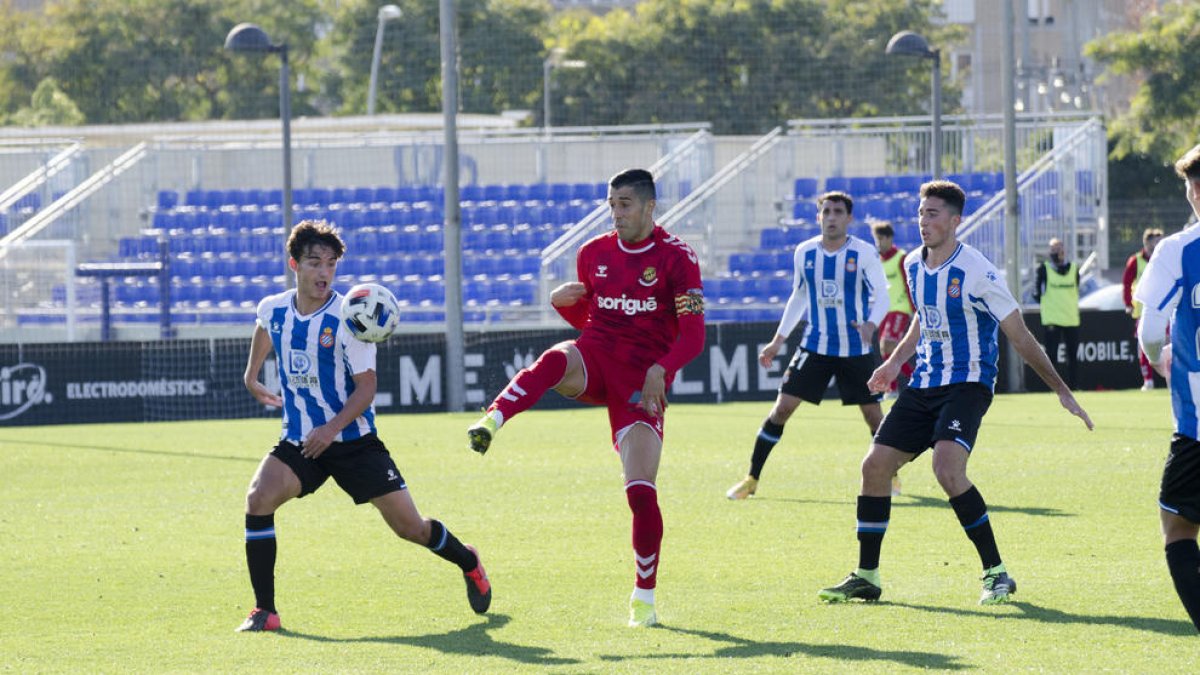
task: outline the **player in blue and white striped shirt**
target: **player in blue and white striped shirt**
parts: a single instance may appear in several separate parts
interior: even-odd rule
[[[441,522],[421,517],[398,469],[375,430],[373,404],[376,389],[375,346],[355,340],[341,322],[342,296],[331,288],[345,246],[334,229],[323,221],[307,220],[295,225],[287,242],[290,268],[296,272],[296,288],[262,300],[243,382],[261,404],[283,408],[283,427],[279,443],[262,461],[247,491],[245,520],[247,565],[257,604],[238,631],[273,631],[282,628],[274,598],[275,535],[274,512],[287,501],[315,492],[330,476],[358,504],[371,502],[398,536],[424,546],[463,569],[469,603],[478,614],[487,610],[491,598],[490,584],[475,549],[460,542]],[[283,396],[275,395],[258,380],[262,366],[270,353],[275,352]]]
[[[747,476],[725,492],[728,499],[743,500],[756,493],[761,472],[770,453],[780,440],[785,424],[802,401],[818,405],[834,377],[844,405],[858,404],[872,436],[882,420],[879,395],[868,390],[865,382],[878,362],[872,351],[873,335],[889,308],[886,277],[875,245],[846,234],[853,217],[853,199],[846,193],[835,191],[818,196],[818,222],[822,234],[798,244],[794,256],[794,286],[773,340],[760,351],[759,361],[763,368],[772,368],[776,357],[799,322],[807,316],[808,322],[793,358],[784,373],[775,404],[757,434]]]
[[[1134,298],[1144,305],[1138,335],[1143,352],[1170,383],[1175,430],[1160,486],[1159,505],[1167,562],[1177,593],[1196,628],[1200,631],[1200,549],[1196,543],[1200,528],[1200,352],[1200,225],[1193,223],[1190,227],[1159,242],[1138,283]],[[1200,218],[1200,146],[1195,146],[1175,164],[1177,174],[1185,181],[1187,198],[1195,214]],[[1170,346],[1164,349],[1168,324],[1170,328]]]
[[[903,391],[881,425],[862,467],[862,491],[857,503],[857,534],[860,546],[859,567],[839,585],[821,590],[820,598],[833,602],[857,598],[874,601],[880,597],[879,556],[890,515],[889,479],[899,468],[932,446],[934,472],[966,534],[978,551],[984,570],[981,604],[1005,603],[1016,588],[1000,557],[983,497],[967,476],[966,468],[979,426],[992,400],[998,352],[997,328],[1003,331],[1020,355],[1056,393],[1063,407],[1093,428],[1090,420],[1025,325],[1018,306],[989,261],[972,247],[957,241],[956,230],[961,221],[965,195],[960,186],[944,180],[922,185],[919,218],[923,245],[905,259],[909,290],[918,313],[904,338],[885,363],[873,373],[868,383],[872,391],[885,392],[910,356],[917,354],[917,366],[908,387]]]

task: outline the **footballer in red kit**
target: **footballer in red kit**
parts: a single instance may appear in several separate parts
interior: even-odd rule
[[[581,402],[608,407],[613,446],[622,460],[626,496],[632,515],[632,536],[636,569],[634,590],[630,600],[630,627],[656,625],[655,594],[663,527],[657,500],[657,474],[662,448],[666,393],[678,370],[700,353],[704,344],[704,303],[699,261],[689,245],[658,226],[653,220],[656,192],[652,174],[642,169],[628,169],[610,179],[608,201],[614,229],[585,243],[577,255],[578,281],[561,285],[551,293],[551,305],[582,335],[552,347],[510,381],[477,422],[468,429],[469,448],[482,454],[487,451],[500,428],[516,415],[530,408],[550,389]]]

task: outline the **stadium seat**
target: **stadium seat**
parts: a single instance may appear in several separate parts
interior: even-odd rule
[[[826,179],[825,184],[825,191],[849,191],[850,187],[850,179],[842,176],[831,176]]]
[[[372,189],[371,203],[390,204],[397,201],[396,188],[389,186],[382,186]]]
[[[818,179],[814,178],[796,178],[794,185],[794,197],[799,200],[806,199],[816,196],[818,192]]]
[[[351,190],[350,203],[364,207],[373,202],[373,189],[368,187],[356,187]]]
[[[922,176],[910,174],[896,176],[896,192],[903,193],[910,193],[914,195],[918,192],[922,183]]]
[[[460,201],[464,203],[470,203],[479,202],[484,200],[484,192],[483,187],[477,184],[460,185]]]
[[[157,206],[158,210],[163,211],[173,209],[179,204],[179,194],[172,190],[160,190],[157,194]]]
[[[483,187],[483,197],[484,201],[493,202],[497,202],[504,201],[506,193],[506,186],[497,184],[488,184]]]
[[[204,199],[204,207],[212,212],[217,210],[226,203],[225,193],[221,190],[214,190],[216,189],[206,191]]]
[[[519,203],[529,199],[529,186],[524,184],[510,184],[505,187],[504,199],[507,201],[515,201]]]
[[[199,207],[205,205],[205,190],[193,189],[186,191],[184,205],[191,207]]]
[[[849,193],[856,198],[862,197],[870,194],[874,192],[873,186],[874,186],[873,178],[869,177],[858,176],[849,178]]]
[[[569,202],[571,198],[572,185],[565,183],[552,183],[549,187],[549,200],[556,203]]]
[[[543,202],[549,199],[549,186],[544,183],[536,183],[528,185],[527,194],[527,199],[531,201],[536,201]]]

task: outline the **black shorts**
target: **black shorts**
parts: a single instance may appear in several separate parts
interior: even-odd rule
[[[1200,524],[1200,442],[1184,435],[1175,434],[1172,439],[1170,451],[1164,468],[1159,497],[1159,503],[1161,508],[1184,518],[1193,523]]]
[[[871,353],[862,356],[840,357],[824,355],[798,348],[784,373],[779,392],[819,405],[832,378],[836,377],[836,383],[843,405],[879,403],[881,395],[871,393],[865,384],[877,366],[875,355]]]
[[[929,388],[905,388],[882,421],[874,440],[876,444],[889,446],[908,453],[920,454],[940,440],[952,440],[971,452],[983,417],[992,402],[993,394],[988,387],[978,383],[961,383]]]
[[[330,476],[358,504],[362,504],[382,495],[407,488],[404,480],[382,441],[373,433],[352,441],[332,443],[316,460],[302,456],[300,446],[282,439],[270,453],[285,463],[301,481],[301,498],[318,490]]]

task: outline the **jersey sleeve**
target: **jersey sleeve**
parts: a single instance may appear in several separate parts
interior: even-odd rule
[[[350,336],[347,330],[339,331],[342,336],[344,359],[351,373],[356,375],[366,371],[376,369],[376,360],[377,348],[375,344],[361,341]]]
[[[584,284],[585,293],[576,304],[563,307],[553,307],[557,313],[573,327],[582,331],[586,325],[590,314],[590,301],[593,295],[589,277],[585,271],[588,267],[585,262],[589,250],[586,246],[579,251],[576,258],[577,279]]]
[[[972,294],[979,301],[989,313],[999,321],[1004,319],[1014,311],[1019,310],[1019,305],[1005,283],[1000,277],[997,270],[991,263],[984,260],[979,273],[976,278]]]
[[[777,329],[777,334],[787,338],[807,313],[808,306],[808,294],[806,288],[806,280],[803,273],[800,248],[798,247],[794,255],[794,279],[792,292],[785,305],[784,311]]]
[[[1170,315],[1178,304],[1182,295],[1182,270],[1181,266],[1182,256],[1178,238],[1167,237],[1158,244],[1138,283],[1133,297],[1147,308]]]
[[[677,264],[672,266],[670,278],[676,318],[678,323],[679,333],[667,354],[656,362],[668,372],[676,372],[698,355],[702,351],[705,339],[704,318],[704,300],[702,280],[698,260],[695,253],[684,243],[679,247],[681,252]]]
[[[256,308],[256,325],[266,331],[270,330],[270,317],[273,306],[271,300],[273,296],[268,296],[260,300]]]

